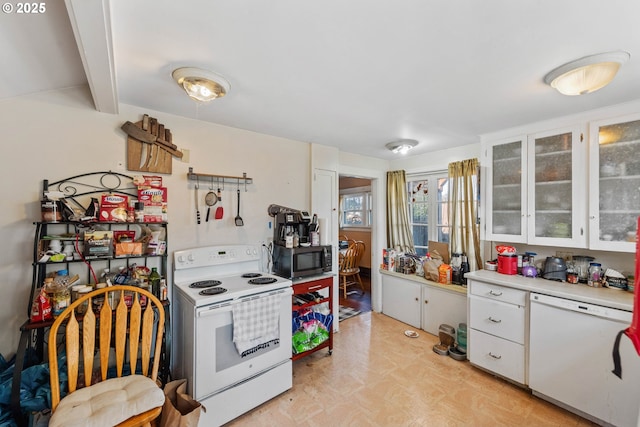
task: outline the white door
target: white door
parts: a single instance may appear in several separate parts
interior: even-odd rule
[[[314,168],[312,187],[312,212],[318,215],[319,219],[325,219],[323,223],[326,229],[320,230],[321,236],[321,240],[332,246],[332,273],[337,275],[338,265],[338,249],[337,245],[338,225],[338,202],[337,171]],[[339,309],[339,298],[338,281],[337,276],[334,276],[333,293],[333,314],[335,319],[338,319]],[[339,322],[333,322],[334,331],[339,330]]]

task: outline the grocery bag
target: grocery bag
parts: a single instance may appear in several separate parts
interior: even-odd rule
[[[206,410],[201,404],[189,396],[186,391],[187,379],[171,381],[164,386],[165,399],[160,420],[160,427],[197,427],[199,421],[201,410]]]

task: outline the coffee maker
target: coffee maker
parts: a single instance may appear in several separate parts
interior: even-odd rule
[[[286,246],[286,237],[289,233],[293,234],[297,233],[299,237],[299,244],[305,244],[310,243],[310,232],[312,227],[311,222],[311,218],[308,212],[274,205],[269,206],[269,214],[274,217],[274,233],[273,240],[275,245]]]

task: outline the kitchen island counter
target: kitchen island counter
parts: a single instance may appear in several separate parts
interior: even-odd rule
[[[597,305],[629,311],[633,311],[633,293],[626,291],[607,288],[594,288],[584,284],[571,284],[564,282],[553,281],[539,278],[530,278],[517,275],[507,275],[498,273],[493,271],[481,270],[472,272],[466,274],[465,277],[472,280],[548,295]]]

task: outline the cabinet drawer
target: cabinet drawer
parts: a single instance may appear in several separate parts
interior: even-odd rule
[[[513,342],[509,341],[478,331],[471,329],[469,337],[470,362],[473,364],[510,379],[521,384],[525,384],[525,370],[524,366],[525,358],[524,346]]]
[[[495,300],[523,306],[526,305],[527,297],[527,292],[517,289],[481,282],[473,281],[471,284],[471,294],[492,299]]]
[[[525,312],[524,307],[508,304],[498,301],[494,301],[474,296],[469,296],[470,317],[469,322],[471,328],[485,332],[517,343],[524,344],[525,334]]]

